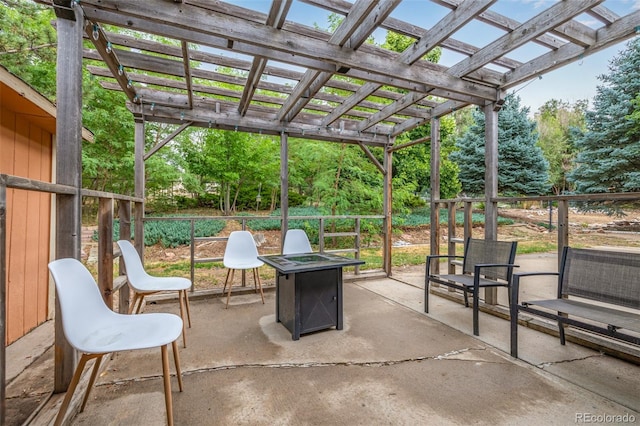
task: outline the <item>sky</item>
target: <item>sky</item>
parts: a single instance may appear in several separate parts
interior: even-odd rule
[[[547,100],[554,99],[566,101],[572,104],[579,100],[587,99],[591,105],[593,99],[596,94],[597,86],[602,85],[602,81],[597,78],[599,75],[608,74],[610,61],[624,50],[627,42],[624,42],[594,54],[543,75],[541,79],[535,79],[513,88],[509,92],[515,92],[521,99],[521,104],[530,108],[530,113],[535,113]]]
[[[518,86],[511,88],[509,92],[516,92],[521,99],[521,105],[530,107],[530,114],[534,113],[548,100],[555,99],[574,103],[579,100],[587,99],[591,103],[596,93],[597,86],[604,84],[597,77],[603,74],[607,74],[610,61],[625,49],[628,40],[593,54]],[[450,11],[427,0],[405,0],[392,12],[391,16],[428,29]],[[522,22],[532,18],[559,0],[499,0],[489,9]],[[474,21],[462,30],[453,34],[453,38],[481,47],[501,36],[504,32],[489,25]],[[327,12],[295,0],[288,14],[289,19],[310,26],[328,27]],[[531,42],[507,54],[509,58],[525,62],[549,50]],[[605,0],[603,5],[621,16],[640,9],[640,0]],[[225,0],[235,4],[268,13],[272,1],[264,0]],[[446,66],[452,66],[466,56],[444,50],[440,63]],[[583,14],[576,19],[580,22],[597,29],[601,24],[589,15]],[[385,32],[382,28],[373,33],[376,44],[384,42]],[[497,68],[501,73],[506,70]]]

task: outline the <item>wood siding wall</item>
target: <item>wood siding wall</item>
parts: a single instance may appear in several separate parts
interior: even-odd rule
[[[7,280],[7,315],[6,322],[7,332],[5,343],[10,344],[24,335],[47,319],[49,315],[49,277],[47,266],[50,258],[51,194],[31,191],[8,189],[7,194]],[[11,105],[3,102],[1,107],[0,140],[0,173],[15,175],[50,182],[52,177],[53,134],[29,119],[29,115],[23,112],[17,113],[10,109]]]

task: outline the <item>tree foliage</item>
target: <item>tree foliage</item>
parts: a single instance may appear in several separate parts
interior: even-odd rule
[[[363,213],[379,212],[382,205],[382,175],[365,155],[359,147],[355,145],[320,142],[298,139],[291,139],[289,149],[290,156],[289,168],[291,187],[296,189],[307,198],[308,204],[317,207],[322,207],[326,211],[334,214]]]
[[[0,21],[2,25],[0,32],[0,63],[6,68],[36,88],[49,99],[54,100],[56,92],[56,32],[51,23],[55,16],[50,7],[39,5],[31,1],[21,0],[0,0]]]
[[[186,189],[201,196],[208,193],[217,194],[220,210],[226,215],[237,209],[237,201],[243,191],[249,191],[255,199],[260,187],[270,191],[279,185],[279,144],[269,137],[242,132],[204,129],[187,132],[181,139],[180,154],[184,161],[184,169],[183,182]]]
[[[628,192],[640,191],[640,127],[638,120],[640,113],[639,97],[640,89],[640,39],[636,38],[627,44],[626,49],[609,62],[610,73],[598,77],[604,84],[597,87],[597,91],[593,102],[594,109],[586,112],[586,131],[576,141],[576,146],[579,152],[576,159],[577,167],[568,175],[575,185],[575,191],[579,193]]]
[[[431,142],[425,142],[394,152],[393,178],[400,186],[412,185],[415,193],[425,197],[430,195],[431,185]],[[460,192],[461,186],[458,176],[458,166],[447,158],[449,154],[455,147],[453,135],[455,131],[455,122],[453,117],[447,116],[440,119],[441,154],[440,163],[440,198],[453,198]],[[397,143],[400,144],[422,138],[429,137],[431,133],[431,124],[424,124],[398,137]],[[407,200],[407,206],[411,206],[410,200]],[[397,192],[394,188],[394,198]],[[393,186],[398,189],[398,184]]]
[[[567,178],[567,174],[573,169],[576,153],[575,140],[577,135],[585,129],[584,115],[588,105],[587,100],[576,101],[573,105],[561,100],[551,99],[544,104],[535,115],[539,136],[539,144],[549,165],[549,178],[553,193],[557,195],[562,193],[571,192],[573,188]]]
[[[520,98],[512,93],[505,97],[504,105],[498,114],[498,191],[505,195],[523,195],[544,194],[548,189],[548,164],[542,155],[542,151],[537,144],[536,124],[527,117],[529,109],[520,106]],[[452,152],[448,158],[457,163],[460,171],[459,177],[462,184],[462,189],[470,195],[483,194],[485,189],[484,181],[485,167],[485,116],[482,111],[478,110],[473,112],[474,123],[463,136],[456,141],[457,151]]]

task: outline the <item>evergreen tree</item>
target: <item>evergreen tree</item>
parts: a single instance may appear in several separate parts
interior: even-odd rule
[[[640,191],[640,127],[637,120],[640,109],[638,98],[640,91],[640,39],[636,38],[628,43],[627,49],[609,63],[610,74],[597,77],[606,84],[597,87],[597,92],[593,102],[594,110],[586,112],[586,123],[587,131],[575,142],[579,151],[576,161],[578,165],[569,176],[575,183],[576,193],[632,192]]]
[[[548,191],[548,165],[537,142],[536,123],[526,117],[530,109],[520,106],[520,98],[513,94],[508,94],[505,99],[504,105],[498,115],[498,191],[504,195],[525,195],[542,194]],[[470,195],[478,195],[484,193],[485,157],[485,117],[482,111],[477,110],[473,112],[474,123],[463,136],[456,141],[456,146],[458,150],[451,153],[449,158],[458,164],[460,170],[459,175],[463,190]]]

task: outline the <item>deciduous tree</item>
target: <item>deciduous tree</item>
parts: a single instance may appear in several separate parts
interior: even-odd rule
[[[567,179],[567,175],[573,168],[576,154],[575,141],[576,135],[585,130],[585,113],[588,104],[586,100],[581,100],[571,104],[561,100],[551,99],[542,106],[535,115],[539,134],[539,145],[543,151],[543,155],[549,164],[549,177],[554,195],[572,191],[572,187]]]

